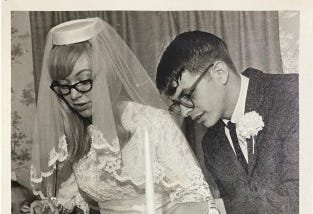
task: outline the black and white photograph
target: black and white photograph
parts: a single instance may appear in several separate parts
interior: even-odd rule
[[[311,213],[312,183],[304,180],[312,178],[312,157],[304,156],[311,153],[309,128],[300,129],[305,124],[312,124],[303,109],[312,109],[312,87],[307,85],[312,75],[312,70],[301,69],[304,61],[301,52],[303,36],[302,9],[245,10],[175,9],[171,8],[143,10],[125,9],[74,10],[65,6],[63,10],[9,10],[9,20],[10,52],[9,67],[5,74],[11,77],[5,85],[10,105],[2,106],[2,114],[10,114],[8,124],[8,137],[1,143],[6,145],[7,159],[4,165],[2,157],[2,173],[5,164],[9,192],[1,204],[14,214],[61,214],[65,213],[104,214],[136,213],[153,214],[285,214]],[[311,28],[307,34],[312,35]]]

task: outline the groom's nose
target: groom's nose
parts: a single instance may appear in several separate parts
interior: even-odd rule
[[[193,110],[182,105],[180,105],[181,111],[181,116],[184,117],[188,117],[190,112]]]

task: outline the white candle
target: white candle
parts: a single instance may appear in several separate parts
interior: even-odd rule
[[[145,139],[144,143],[145,150],[144,148],[145,156],[145,183],[146,211],[147,214],[155,214],[155,210],[154,191],[154,187],[153,174],[151,157],[150,150],[150,146],[148,138],[148,134],[146,130],[145,131]]]

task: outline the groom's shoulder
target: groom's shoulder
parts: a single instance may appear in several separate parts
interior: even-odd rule
[[[283,74],[279,73],[280,74],[274,73],[266,73],[260,70],[253,68],[250,67],[243,71],[242,74],[250,79],[254,80],[257,79],[257,80],[270,81],[274,82],[276,81],[280,81],[288,83],[298,84],[298,76],[300,76],[296,73]]]
[[[250,79],[252,84],[258,84],[263,86],[265,90],[265,92],[267,92],[271,94],[279,94],[282,96],[286,95],[291,96],[296,96],[298,95],[299,79],[298,74],[292,73],[294,74],[279,74],[265,73],[260,70],[253,68],[247,68],[242,74]]]

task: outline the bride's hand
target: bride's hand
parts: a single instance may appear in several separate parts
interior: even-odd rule
[[[59,209],[60,209],[60,205],[58,205],[51,200],[37,200],[31,203],[30,211],[30,214],[60,214]]]
[[[43,204],[41,200],[36,200],[32,202],[30,208],[30,214],[42,214],[43,212],[42,213],[43,209]]]
[[[20,207],[20,213],[25,214],[29,214],[30,212],[30,203],[28,202],[23,202]]]

